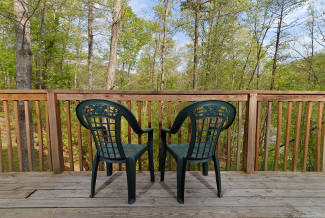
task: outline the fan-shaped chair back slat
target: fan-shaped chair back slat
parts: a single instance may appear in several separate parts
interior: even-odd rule
[[[207,101],[202,101],[194,103],[186,107],[178,114],[172,127],[172,131],[179,128],[187,117],[190,117],[191,121],[191,132],[192,132],[190,144],[187,156],[188,160],[200,160],[209,159],[213,156],[215,152],[218,139],[220,134],[222,130],[227,129],[232,123],[234,119],[236,112],[234,106],[228,103],[223,101],[213,100]]]
[[[120,132],[121,126],[121,122],[122,116],[126,118],[128,122],[132,122],[132,126],[136,132],[140,132],[141,128],[137,126],[136,120],[134,116],[127,108],[122,105],[115,102],[104,100],[99,100],[96,99],[92,100],[87,100],[82,102],[77,106],[76,110],[78,118],[82,124],[84,126],[91,131],[98,153],[102,158],[114,160],[125,160],[125,154],[122,146]]]

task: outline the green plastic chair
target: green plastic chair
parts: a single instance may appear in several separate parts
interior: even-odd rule
[[[126,163],[126,167],[128,191],[128,203],[131,204],[136,201],[136,162],[145,151],[148,151],[149,164],[151,180],[153,183],[155,179],[154,174],[153,151],[153,128],[141,129],[134,115],[124,106],[115,102],[104,100],[93,99],[84,101],[79,104],[76,109],[76,113],[79,120],[83,126],[90,130],[96,146],[97,151],[93,161],[92,175],[91,180],[91,190],[90,197],[93,198],[95,193],[95,189],[98,165],[99,161],[105,161],[107,165],[107,176],[112,175],[112,163]],[[140,135],[144,133],[148,133],[148,140],[147,144],[124,144],[121,140],[121,118],[124,117],[130,125],[136,134]]]
[[[203,163],[203,175],[208,175],[208,164],[210,160],[213,160],[215,169],[218,197],[222,197],[221,188],[221,181],[219,161],[216,152],[217,141],[221,131],[226,129],[233,123],[236,113],[235,107],[231,104],[223,101],[213,100],[202,101],[191,104],[182,109],[176,117],[171,129],[161,129],[162,141],[162,145],[160,155],[160,161],[161,181],[164,181],[165,164],[166,156],[166,151],[170,152],[177,162],[177,201],[182,204],[184,203],[184,189],[186,166],[187,163]],[[189,144],[167,144],[166,141],[167,133],[176,134],[187,117],[189,117],[191,121],[191,139]]]

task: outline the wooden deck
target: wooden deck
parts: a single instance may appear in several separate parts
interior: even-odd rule
[[[223,198],[217,199],[214,172],[209,172],[209,176],[204,176],[199,172],[187,172],[185,188],[185,205],[179,205],[176,200],[176,172],[167,172],[165,182],[161,183],[157,174],[155,183],[150,183],[148,172],[137,173],[137,201],[132,205],[127,205],[127,189],[125,172],[116,172],[110,177],[106,177],[103,172],[99,172],[96,191],[97,193],[94,199],[88,198],[90,187],[90,172],[66,172],[56,175],[49,173],[34,173],[10,173],[0,174],[0,217],[97,217],[133,216],[144,217],[154,216],[159,217],[167,216],[186,217],[212,217],[216,216],[231,217],[325,217],[325,173],[262,172],[256,172],[250,175],[242,172],[222,172]]]

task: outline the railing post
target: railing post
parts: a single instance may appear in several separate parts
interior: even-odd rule
[[[56,94],[53,90],[48,90],[47,101],[49,113],[50,134],[51,146],[52,160],[53,172],[56,173],[60,173],[64,170],[63,159],[62,141],[61,137],[60,122],[59,107]]]
[[[248,122],[246,126],[247,128],[247,133],[246,138],[247,136],[246,145],[246,155],[246,159],[245,170],[248,174],[254,172],[255,154],[256,134],[256,130],[257,110],[257,94],[255,93],[250,93],[248,97],[248,107],[246,117],[247,115],[246,122]]]

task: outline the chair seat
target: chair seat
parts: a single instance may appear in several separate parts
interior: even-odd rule
[[[189,144],[168,144],[167,147],[167,149],[171,152],[174,157],[183,158],[185,158],[186,157],[188,152]]]
[[[184,158],[187,156],[189,147],[189,144],[166,144],[167,148],[172,154],[175,158]],[[207,154],[209,151],[209,145],[206,146],[206,148],[205,150],[203,146],[198,146],[200,145],[199,143],[195,143],[193,150],[196,151],[192,153],[198,153],[198,158],[201,157],[204,151],[204,154]],[[192,158],[195,159],[197,158],[197,157],[193,155]],[[196,150],[199,148],[199,151]]]
[[[122,145],[126,158],[133,157],[136,159],[143,153],[144,153],[147,148],[147,145],[145,144],[122,144]],[[112,148],[107,148],[109,149],[103,148],[99,153],[100,157],[107,158],[108,156],[107,152],[111,153],[111,155],[113,151]],[[114,148],[116,145],[116,143],[114,143]],[[119,157],[119,155],[116,156]]]

